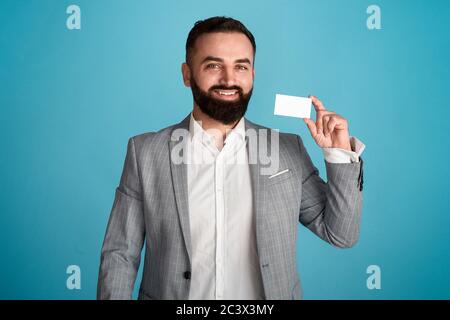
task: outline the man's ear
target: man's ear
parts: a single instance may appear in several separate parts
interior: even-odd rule
[[[190,82],[191,76],[191,72],[190,68],[187,63],[182,63],[181,69],[183,78],[184,85],[187,87],[189,87],[191,86]]]

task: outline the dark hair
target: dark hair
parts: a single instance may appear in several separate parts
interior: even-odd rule
[[[219,16],[215,16],[217,17],[212,17],[205,20],[200,20],[196,22],[194,26],[189,33],[186,43],[186,62],[190,65],[191,52],[194,47],[196,41],[199,36],[206,33],[223,32],[236,32],[241,33],[247,36],[251,43],[253,47],[254,57],[256,53],[256,43],[254,37],[250,31],[239,21],[229,17]]]

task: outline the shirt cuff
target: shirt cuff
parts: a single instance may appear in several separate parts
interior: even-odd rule
[[[351,147],[353,151],[349,151],[344,149],[338,148],[322,148],[324,155],[325,160],[330,163],[350,163],[359,162],[359,158],[365,148],[365,146],[360,140],[355,137],[350,137],[350,141]]]

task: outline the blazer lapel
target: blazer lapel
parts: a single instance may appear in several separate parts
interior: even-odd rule
[[[251,157],[249,155],[249,167],[252,185],[253,204],[254,208],[256,223],[256,234],[258,253],[260,258],[260,262],[264,265],[268,263],[268,257],[264,254],[266,253],[265,246],[266,227],[265,222],[265,209],[266,205],[265,201],[266,183],[266,176],[261,175],[262,166],[260,161],[259,152],[260,137],[259,132],[260,127],[257,126],[245,119],[246,130],[255,130],[256,132],[257,141],[251,139],[247,139],[246,135],[247,142],[246,146],[248,156],[250,152],[257,152],[256,157],[254,154],[253,159],[257,161],[250,161]],[[270,150],[270,139],[267,140],[267,150]]]
[[[183,236],[189,259],[191,262],[191,240],[189,216],[188,190],[187,177],[187,164],[183,161],[178,164],[177,161],[174,161],[172,152],[177,145],[177,148],[174,152],[180,156],[184,156],[183,151],[186,149],[182,148],[178,153],[179,143],[186,143],[184,135],[183,141],[177,140],[172,140],[172,134],[174,130],[179,129],[189,130],[189,122],[190,114],[184,120],[177,125],[175,125],[169,139],[169,153],[172,181],[180,223]]]

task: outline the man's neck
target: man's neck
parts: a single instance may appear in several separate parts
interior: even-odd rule
[[[210,117],[201,111],[197,105],[194,105],[193,112],[193,116],[196,121],[200,123],[203,129],[214,136],[217,147],[220,151],[223,147],[227,132],[234,128],[240,119],[237,120],[231,124],[224,124]]]

